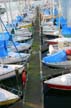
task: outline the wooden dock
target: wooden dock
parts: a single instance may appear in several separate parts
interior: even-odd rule
[[[9,107],[10,108],[43,108],[42,92],[42,89],[41,91],[42,87],[40,75],[40,52],[39,54],[40,50],[40,43],[41,45],[39,30],[40,30],[39,25],[39,17],[38,19],[39,15],[38,10],[37,8],[37,15],[35,23],[33,29],[34,30],[33,35],[33,40],[34,38],[32,49],[30,61],[27,71],[28,73],[28,79],[25,92],[25,96],[24,100],[22,100],[19,102],[18,102],[15,104]]]

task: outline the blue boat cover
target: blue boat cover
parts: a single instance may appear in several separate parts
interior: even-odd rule
[[[67,21],[62,15],[60,18],[56,18],[56,23],[57,25],[61,24],[63,27],[63,25],[67,25]]]
[[[0,39],[0,58],[3,58],[8,55],[7,46],[6,45],[6,41],[1,41]]]
[[[71,37],[71,27],[63,27],[61,31],[62,35],[65,37]]]
[[[19,22],[23,21],[24,16],[23,18],[23,16],[18,16],[17,15],[16,20]]]
[[[5,26],[7,28],[12,28],[12,24],[7,23]]]
[[[50,13],[49,9],[44,9],[43,12],[45,15],[49,15]]]
[[[56,7],[54,10],[54,15],[57,16],[58,15],[58,11]]]
[[[17,20],[13,20],[12,23],[12,27],[16,28],[15,27],[17,26],[18,22]]]
[[[66,61],[67,60],[67,56],[65,51],[63,50],[62,50],[58,52],[48,56],[44,57],[43,56],[42,62],[46,64],[51,63],[59,62]]]
[[[9,40],[10,36],[9,32],[2,32],[4,33],[0,33],[0,41],[5,40]]]

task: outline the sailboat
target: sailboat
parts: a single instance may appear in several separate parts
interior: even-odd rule
[[[18,70],[18,73],[21,74],[25,67],[23,66],[25,65],[18,65],[14,64],[16,65],[12,64],[0,64],[0,80],[4,80],[8,78],[13,77],[16,75],[16,72],[14,71]]]
[[[55,12],[59,10],[56,8],[55,9],[54,2],[53,0],[53,7],[50,7],[50,13],[52,16],[53,17],[49,20],[46,19],[43,23],[42,27],[43,29],[43,35],[50,39],[53,38],[58,37],[59,33],[58,27],[54,25],[54,21],[56,17],[53,16],[58,16],[59,14],[60,13],[55,14],[57,13]],[[51,9],[52,9],[52,10],[51,11]]]
[[[71,73],[67,73],[67,74],[60,75],[56,77],[53,77],[49,79],[44,81],[44,85],[45,84],[50,88],[62,90],[71,90]]]
[[[68,59],[68,57],[65,50],[61,50],[57,52],[47,56],[43,57],[42,62],[43,63],[48,66],[50,67],[61,68],[65,68],[63,69],[68,68],[70,68],[71,66],[71,59]]]
[[[12,104],[18,101],[19,99],[20,101],[20,97],[17,95],[16,95],[13,93],[9,91],[2,88],[0,88],[0,106],[4,106]]]
[[[9,38],[4,37],[6,38],[3,37],[4,40],[3,41],[1,37],[0,44],[0,64],[3,60],[3,63],[7,63],[5,64],[10,63],[14,63],[21,62],[21,61],[25,62],[29,59],[30,55],[31,54],[23,53],[19,53],[17,49],[16,48],[17,52],[16,54],[16,52],[8,51],[6,43],[9,39]],[[4,36],[5,36],[5,35],[4,34]],[[7,41],[7,39],[8,39],[8,40]]]
[[[19,53],[17,48],[13,40],[10,36],[11,36],[8,31],[3,22],[1,18],[0,19],[0,20],[6,31],[7,32],[1,33],[1,34],[0,38],[1,36],[0,45],[1,43],[0,48],[0,63],[3,56],[4,60],[3,58],[3,63],[15,63],[23,61],[24,62],[28,61],[28,60],[30,56],[30,54],[24,53]],[[8,51],[7,44],[9,40],[10,39],[16,49],[17,53],[10,51]],[[3,34],[3,35],[2,36],[2,34]]]
[[[44,28],[43,31],[44,35],[48,36],[48,40],[49,39],[56,37],[55,38],[60,36],[61,37],[63,35],[62,30],[64,28],[66,28],[67,24],[67,20],[65,18],[62,14],[61,5],[60,0],[58,2],[59,6],[58,4],[58,10],[54,4],[53,9],[53,19],[49,21],[44,24]],[[53,0],[53,1],[54,1],[55,0]],[[57,10],[56,11],[56,9],[57,9]],[[56,12],[57,11],[59,12]],[[58,13],[58,14],[57,15],[57,13]],[[54,18],[54,16],[55,16],[55,17]],[[49,22],[50,22],[50,23],[49,24]],[[52,37],[52,36],[53,36],[54,37]],[[50,37],[51,37],[51,38],[50,38]]]

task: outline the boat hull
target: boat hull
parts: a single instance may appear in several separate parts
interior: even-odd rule
[[[7,54],[9,55],[4,58],[0,58],[0,63],[9,64],[14,63],[12,64],[17,63],[23,62],[23,63],[28,61],[30,57],[30,54],[24,53],[20,53],[10,52]]]
[[[2,68],[4,67],[1,68],[0,69],[1,73],[0,71],[0,80],[4,80],[8,78],[16,76],[16,70],[15,72],[16,68],[18,70],[18,74],[21,74],[24,68],[24,66],[22,65],[6,65],[5,67],[8,66],[8,68]],[[1,70],[2,70],[2,71],[1,72]]]
[[[63,69],[67,68],[71,68],[71,59],[70,61],[66,61],[58,63],[48,63],[48,65],[47,63],[48,67],[57,68],[65,68]]]
[[[2,102],[0,102],[0,106],[4,106],[12,104],[20,100],[16,98],[14,99],[9,100]]]
[[[19,96],[12,93],[7,90],[0,88],[0,106],[4,106],[12,104],[19,100],[21,98]]]
[[[44,81],[44,85],[45,83],[49,89],[50,88],[62,90],[71,90],[71,74],[70,73],[66,73],[66,74],[59,75],[55,77],[53,77],[49,79]]]

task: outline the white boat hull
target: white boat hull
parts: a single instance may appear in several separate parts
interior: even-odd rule
[[[15,70],[18,70],[18,73],[21,74],[24,68],[24,66],[22,65],[1,65],[0,68],[0,80],[2,80],[15,76],[16,74]]]
[[[49,88],[57,89],[64,90],[71,90],[71,73],[69,73],[67,74],[61,75],[57,77],[49,79],[45,81],[44,80],[44,84],[47,84]]]
[[[9,64],[14,63],[27,62],[30,57],[30,54],[24,53],[20,53],[10,52],[7,54],[9,55],[4,58],[0,58],[0,63]]]
[[[45,40],[48,44],[58,44],[64,43],[68,42],[66,43],[71,43],[71,38],[55,38],[57,39]]]
[[[71,60],[67,60],[69,61],[59,62],[54,63],[50,63],[46,64],[50,67],[57,68],[65,68],[63,69],[67,68],[71,68]]]
[[[15,36],[14,39],[14,41],[19,42],[23,41],[27,41],[31,39],[31,37],[27,37],[26,35],[26,37],[20,36]]]
[[[9,105],[14,103],[20,99],[18,95],[16,95],[4,89],[0,88],[0,106],[2,106]]]
[[[17,52],[18,49],[19,53],[21,51],[28,51],[31,47],[32,44],[19,43],[19,45],[17,45],[15,49],[14,45],[10,46],[9,45],[9,50]],[[16,49],[17,47],[17,51]]]

